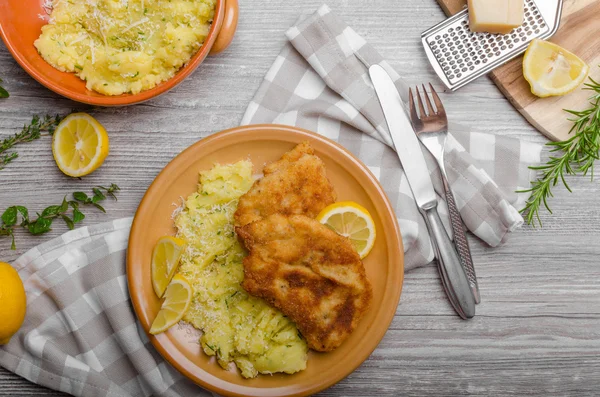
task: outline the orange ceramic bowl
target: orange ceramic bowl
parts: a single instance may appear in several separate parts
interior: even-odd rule
[[[238,14],[238,0],[218,0],[216,7],[214,19],[208,35],[203,45],[191,59],[173,78],[158,85],[152,89],[135,94],[125,94],[117,96],[107,96],[87,89],[84,81],[72,73],[61,72],[50,65],[40,56],[33,44],[41,33],[41,27],[47,23],[38,16],[47,14],[43,7],[45,0],[0,0],[0,34],[6,46],[23,69],[44,86],[59,94],[76,101],[99,106],[123,106],[142,102],[155,97],[173,88],[191,74],[205,58],[208,54],[215,54],[226,49],[232,40],[237,26]]]

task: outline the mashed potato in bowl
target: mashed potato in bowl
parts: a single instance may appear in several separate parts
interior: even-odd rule
[[[42,33],[34,44],[41,56],[54,67],[62,71],[74,73],[86,82],[87,88],[105,95],[137,94],[173,77],[182,66],[199,50],[207,36],[213,19],[217,0],[54,0],[49,23],[42,27]]]

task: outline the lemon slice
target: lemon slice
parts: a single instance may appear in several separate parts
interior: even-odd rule
[[[183,251],[184,241],[180,239],[170,236],[164,236],[156,244],[153,251],[151,269],[152,285],[157,297],[162,298],[178,267],[181,255]]]
[[[179,274],[173,278],[166,291],[165,299],[150,329],[150,333],[154,335],[161,333],[165,331],[180,321],[188,309],[193,295],[193,289],[187,280]]]
[[[376,236],[376,231],[374,222],[369,212],[364,207],[354,202],[346,201],[332,204],[321,211],[317,218],[319,222],[327,226],[339,234],[348,238],[359,254],[361,259],[367,256],[373,247]]]
[[[555,44],[544,40],[535,39],[530,44],[525,54],[523,62],[523,73],[525,78],[529,83],[531,87],[531,92],[538,97],[543,97],[564,95],[574,90],[584,81],[588,74],[589,70],[589,66],[577,56]]]
[[[62,172],[71,177],[81,177],[89,174],[102,165],[109,152],[109,140],[107,132],[104,128],[98,121],[88,114],[84,113],[74,113],[69,115],[59,123],[53,135],[52,146],[53,155],[57,165]]]

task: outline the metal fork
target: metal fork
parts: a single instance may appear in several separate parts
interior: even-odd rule
[[[472,293],[476,303],[480,303],[480,295],[477,280],[465,229],[452,192],[449,185],[445,168],[444,157],[444,148],[446,143],[448,130],[448,122],[445,110],[442,103],[433,86],[429,84],[436,110],[433,107],[424,85],[422,87],[428,111],[426,113],[418,86],[416,89],[416,95],[419,108],[419,114],[417,114],[412,89],[409,89],[409,101],[410,117],[417,136],[437,161],[440,171],[445,192],[445,196],[450,216],[455,245],[470,285]]]

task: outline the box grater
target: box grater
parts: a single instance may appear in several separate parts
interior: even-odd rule
[[[531,41],[536,38],[545,39],[550,37],[558,30],[562,8],[563,0],[525,0],[524,19],[524,24],[507,35],[470,32],[468,9],[464,10],[422,33],[422,40],[427,56],[435,71],[445,85],[453,91],[496,68],[524,52]]]

